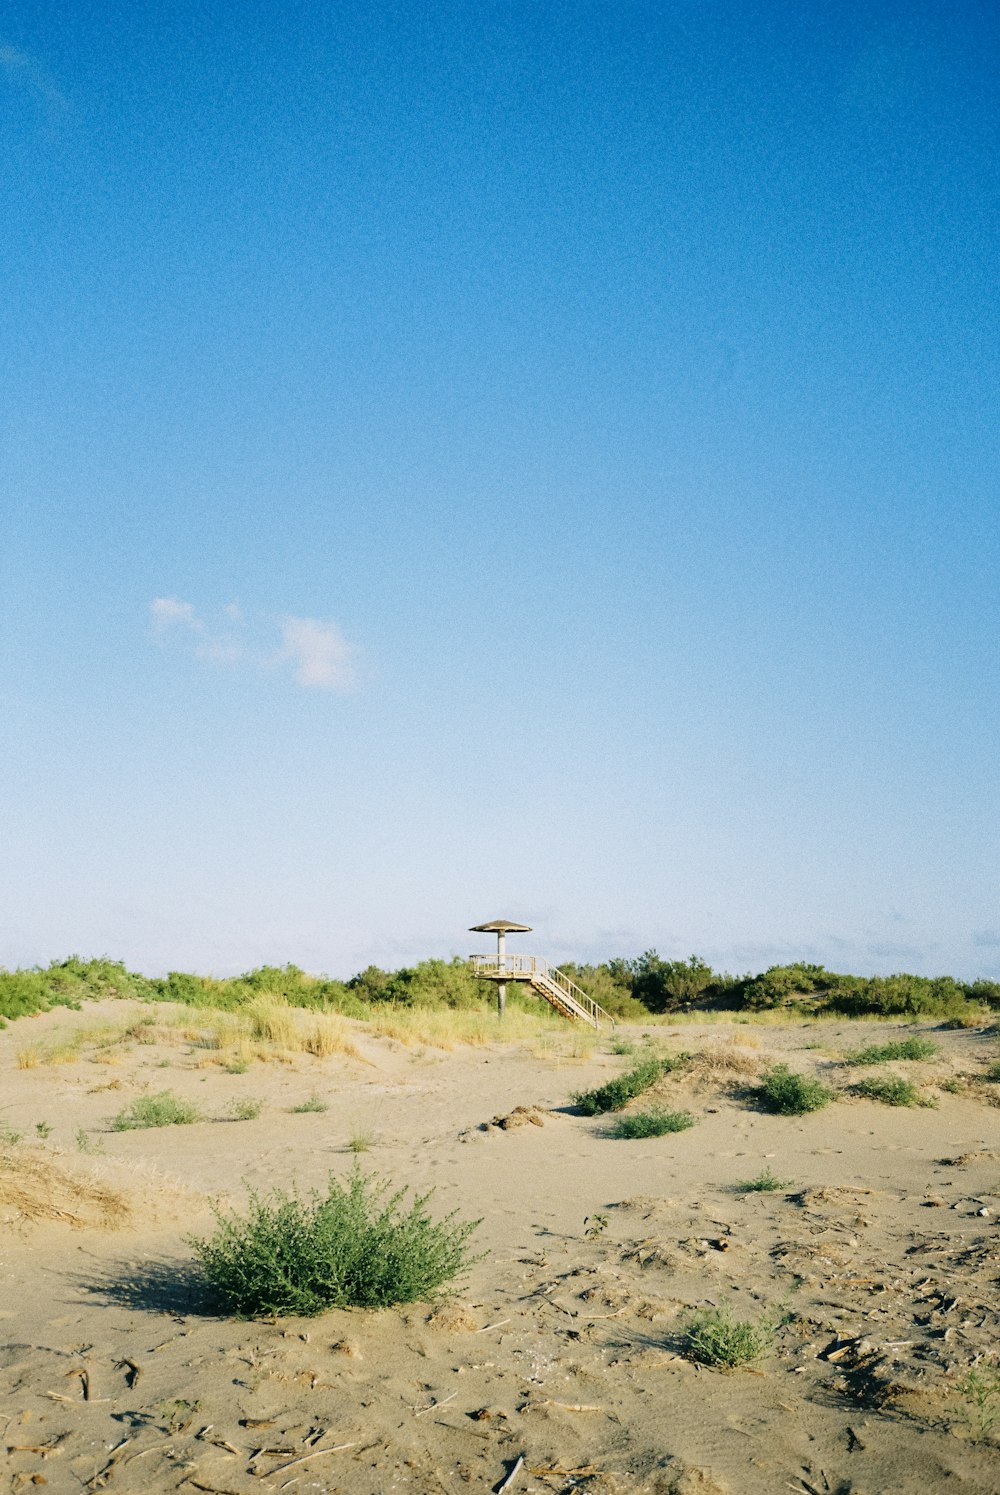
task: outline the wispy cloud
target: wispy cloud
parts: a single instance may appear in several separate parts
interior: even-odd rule
[[[150,603],[150,617],[153,637],[164,646],[172,639],[187,646],[196,658],[218,666],[247,669],[262,673],[290,670],[293,681],[302,688],[344,694],[357,688],[359,650],[346,640],[339,626],[328,620],[295,616],[255,620],[247,616],[237,602],[225,605],[217,624],[206,622],[191,603],[174,597],[158,597]],[[277,630],[277,643],[270,642]]]
[[[67,100],[34,58],[12,46],[0,44],[0,74],[13,86],[22,88],[52,113],[65,113],[69,107]]]

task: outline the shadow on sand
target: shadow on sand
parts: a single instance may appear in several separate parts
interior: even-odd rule
[[[197,1262],[166,1258],[123,1262],[117,1267],[112,1263],[99,1275],[79,1283],[79,1289],[108,1306],[118,1306],[134,1310],[180,1316],[223,1317],[218,1302],[205,1279]]]

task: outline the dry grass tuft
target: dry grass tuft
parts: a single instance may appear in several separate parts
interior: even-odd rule
[[[398,1008],[373,1011],[368,1027],[376,1033],[409,1045],[425,1045],[449,1051],[464,1045],[480,1046],[498,1042],[516,1042],[533,1039],[555,1024],[566,1026],[562,1019],[552,1019],[509,1006],[502,1021],[489,1009],[440,1009]]]
[[[276,998],[262,996],[255,999],[245,1010],[249,1021],[251,1037],[274,1048],[293,1050],[300,1047],[295,1016],[288,1003]]]
[[[0,1223],[18,1225],[57,1221],[73,1228],[119,1229],[131,1223],[132,1211],[127,1194],[102,1179],[92,1170],[75,1169],[63,1158],[49,1149],[34,1147],[0,1148]]]
[[[711,1047],[694,1054],[689,1063],[679,1074],[683,1078],[690,1078],[699,1083],[721,1085],[732,1085],[758,1078],[765,1066],[765,1061],[755,1053],[743,1052],[739,1046],[730,1043]]]
[[[356,1058],[361,1057],[357,1048],[351,1039],[351,1028],[344,1018],[330,1014],[316,1018],[311,1027],[301,1039],[302,1049],[318,1058],[326,1058],[336,1054],[341,1054]]]

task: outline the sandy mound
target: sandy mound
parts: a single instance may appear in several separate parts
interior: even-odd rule
[[[15,1146],[0,1149],[0,1224],[18,1226],[43,1222],[58,1222],[76,1228],[118,1229],[132,1223],[132,1207],[127,1193],[101,1176],[95,1168],[74,1166],[68,1159],[47,1148]]]

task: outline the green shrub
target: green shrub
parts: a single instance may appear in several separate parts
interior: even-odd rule
[[[883,1076],[864,1079],[851,1087],[854,1093],[864,1098],[876,1101],[893,1106],[912,1106],[930,1104],[922,1098],[913,1083],[901,1076]]]
[[[911,1035],[908,1039],[877,1045],[871,1045],[845,1055],[844,1062],[851,1065],[869,1065],[897,1061],[917,1061],[927,1059],[937,1055],[939,1046],[931,1040]]]
[[[227,1310],[245,1318],[286,1314],[314,1315],[333,1307],[375,1308],[414,1301],[434,1294],[468,1265],[467,1242],[479,1222],[456,1222],[453,1214],[434,1222],[425,1208],[429,1195],[417,1196],[406,1211],[402,1207],[406,1189],[386,1196],[388,1187],[356,1169],[345,1186],[331,1176],[326,1196],[315,1193],[304,1199],[276,1191],[266,1198],[252,1193],[247,1217],[217,1213],[217,1230],[211,1238],[192,1241],[206,1278]]]
[[[293,1114],[318,1113],[325,1113],[329,1108],[328,1104],[314,1092],[306,1100],[291,1108]]]
[[[760,1358],[772,1344],[773,1330],[768,1323],[734,1319],[727,1309],[707,1308],[692,1315],[686,1325],[684,1345],[685,1354],[691,1359],[710,1367],[728,1369],[752,1363]]]
[[[827,990],[831,982],[840,979],[825,971],[823,966],[799,962],[786,966],[775,966],[745,982],[742,989],[742,997],[745,1005],[754,1010],[765,1010],[800,1001]]]
[[[573,1103],[587,1115],[596,1115],[623,1109],[628,1103],[653,1085],[664,1075],[686,1060],[686,1056],[653,1056],[640,1062],[637,1066],[596,1089],[576,1093],[573,1097]]]
[[[758,1175],[753,1179],[741,1181],[736,1184],[736,1190],[740,1193],[785,1191],[792,1186],[792,1181],[779,1179],[768,1166]]]
[[[167,1090],[154,1095],[139,1097],[128,1107],[117,1114],[110,1122],[111,1130],[122,1131],[193,1123],[200,1119],[198,1108],[192,1103],[181,1099]]]
[[[262,1100],[250,1097],[243,1097],[231,1101],[227,1119],[234,1121],[241,1121],[257,1119],[265,1108]]]
[[[619,1139],[639,1139],[660,1136],[689,1129],[695,1124],[695,1118],[688,1112],[673,1112],[660,1109],[653,1109],[620,1117],[613,1128],[611,1135]]]
[[[815,1079],[793,1072],[785,1064],[777,1064],[765,1075],[763,1081],[753,1092],[763,1107],[773,1113],[785,1115],[799,1115],[814,1111],[824,1106],[834,1098],[834,1092]]]

